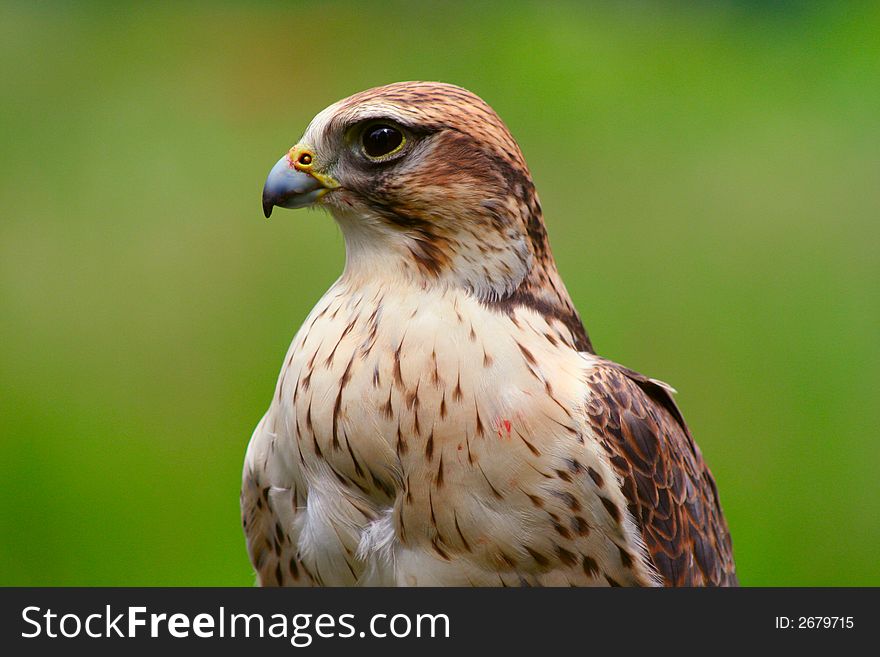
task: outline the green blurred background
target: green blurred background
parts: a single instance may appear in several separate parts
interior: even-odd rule
[[[520,141],[540,190],[559,266],[600,353],[671,383],[718,481],[733,536],[741,583],[748,585],[880,585],[880,406],[876,384],[880,358],[880,16],[877,4],[729,3],[514,4],[380,3],[299,2],[295,3],[137,5],[3,2],[0,12],[0,441],[0,585],[251,585],[253,580],[239,523],[238,494],[242,457],[253,427],[270,401],[283,353],[309,309],[342,270],[343,245],[338,228],[323,214],[279,212],[267,223],[260,211],[260,191],[267,171],[323,106],[361,89],[401,79],[436,79],[466,85],[493,105]]]

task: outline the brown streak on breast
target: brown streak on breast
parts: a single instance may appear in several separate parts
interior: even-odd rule
[[[459,402],[462,400],[463,396],[461,385],[461,374],[459,370],[457,378],[456,385],[453,391],[453,401]]]
[[[433,458],[434,446],[434,434],[433,429],[426,442],[425,447],[425,455],[426,459],[430,462]]]
[[[541,452],[532,444],[516,429],[514,429],[516,434],[532,453],[534,456],[539,457],[541,456]]]
[[[459,524],[458,520],[457,515],[454,509],[453,510],[454,524],[457,532],[462,542],[464,549],[469,552],[471,548],[469,543],[464,536]]]
[[[478,468],[489,487],[491,491],[495,498],[499,500],[503,499],[503,497],[499,491],[495,487],[491,482],[480,465]]]
[[[342,376],[334,405],[332,420],[332,445],[335,450],[339,450],[340,446],[338,436],[338,432],[339,418],[341,410],[343,391],[350,379],[352,364],[354,360],[354,355],[353,353]]]
[[[389,391],[387,400],[383,406],[382,411],[385,418],[389,420],[393,418],[392,395],[393,389],[389,387]]]
[[[517,341],[516,343],[527,363],[532,366],[537,366],[537,363],[531,351]]]
[[[432,363],[431,384],[436,388],[442,387],[442,380],[440,376],[436,352],[432,350],[431,359]]]
[[[403,344],[403,337],[398,346],[393,353],[393,373],[394,379],[398,386],[404,389],[404,384],[402,376],[401,365],[401,352]]]
[[[475,398],[474,404],[474,408],[476,423],[476,436],[480,437],[484,437],[484,429],[479,409]]]
[[[443,488],[444,482],[444,469],[443,456],[442,451],[440,455],[438,469],[435,477],[434,482],[435,487],[439,490]]]
[[[399,458],[407,454],[408,449],[407,444],[402,434],[399,423],[397,428],[396,443],[396,452]]]

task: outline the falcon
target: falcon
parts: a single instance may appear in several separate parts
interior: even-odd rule
[[[367,90],[333,104],[314,118],[303,136],[270,170],[261,199],[267,218],[275,208],[325,207],[341,227],[346,249],[345,270],[305,319],[284,360],[271,404],[253,433],[244,462],[241,508],[249,555],[260,585],[372,586],[698,586],[737,585],[731,540],[712,476],[667,385],[597,355],[557,270],[534,185],[520,149],[501,119],[483,100],[461,87],[431,82],[404,82]]]

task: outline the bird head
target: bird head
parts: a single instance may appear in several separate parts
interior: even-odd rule
[[[427,286],[434,284],[462,286],[482,299],[499,300],[513,293],[526,279],[549,268],[555,271],[534,186],[520,149],[499,116],[475,94],[454,85],[429,82],[404,82],[371,89],[341,100],[316,115],[303,136],[273,167],[263,189],[263,209],[267,218],[275,206],[290,208],[317,206],[328,209],[341,226],[346,243],[346,276],[403,276]]]

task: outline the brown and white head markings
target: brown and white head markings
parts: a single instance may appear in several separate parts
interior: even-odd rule
[[[430,82],[402,82],[364,91],[331,105],[316,116],[297,145],[285,157],[290,167],[305,153],[309,172],[318,175],[330,189],[316,201],[331,211],[343,229],[347,255],[346,276],[412,276],[425,285],[458,285],[488,303],[520,303],[537,306],[558,316],[570,328],[574,345],[590,351],[589,341],[557,271],[544,226],[541,208],[528,167],[514,138],[493,109],[475,94],[454,85]],[[402,140],[391,153],[374,157],[368,153],[364,142],[376,128],[398,132]],[[268,214],[272,200],[263,198]]]
[[[338,102],[316,116],[302,138],[270,171],[263,193],[263,208],[323,205],[343,227],[347,256],[345,271],[317,304],[290,345],[270,406],[251,439],[244,465],[241,507],[251,560],[262,585],[507,585],[720,585],[737,583],[730,539],[711,475],[666,385],[595,355],[554,263],[533,183],[519,148],[497,114],[473,93],[445,83],[407,82],[369,90]]]

